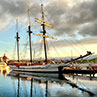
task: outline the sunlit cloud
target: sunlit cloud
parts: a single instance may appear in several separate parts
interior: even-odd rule
[[[48,40],[48,44],[48,45],[52,45],[49,42],[51,42],[55,45],[59,52],[59,53],[63,54],[58,50],[65,48],[65,47],[69,49],[71,45],[74,47],[78,47],[78,43],[77,42],[75,43],[72,41],[77,41],[82,45],[84,45],[88,47],[90,45],[93,51],[93,45],[96,45],[97,41],[95,37],[97,36],[97,32],[96,34],[97,28],[97,10],[96,12],[97,6],[97,1],[95,0],[55,0],[44,0],[38,1],[34,0],[9,0],[11,1],[5,0],[0,0],[0,33],[3,32],[7,32],[5,33],[11,32],[10,29],[15,29],[13,33],[15,33],[16,28],[16,17],[20,18],[19,19],[20,37],[22,43],[24,42],[24,38],[21,37],[24,37],[29,34],[24,34],[28,29],[27,30],[28,22],[28,17],[27,12],[28,8],[30,8],[31,20],[31,27],[33,31],[33,32],[37,32],[39,33],[42,29],[41,30],[41,25],[37,23],[35,23],[35,19],[36,17],[41,19],[41,7],[40,5],[41,1],[44,3],[45,20],[54,24],[54,28],[52,29],[46,27],[47,32],[52,32],[53,36],[54,36],[61,39],[56,41]],[[34,48],[40,46],[41,41],[42,43],[42,38],[38,37],[40,38],[34,38],[38,36],[35,36],[32,40],[34,44]],[[54,50],[52,46],[49,46],[49,50],[55,51]],[[6,37],[8,36],[4,36],[4,38]],[[64,40],[65,38],[67,40]],[[77,31],[77,35],[76,33]],[[13,37],[15,37],[14,35]],[[64,39],[63,38],[64,35]],[[66,42],[67,41],[69,42]]]

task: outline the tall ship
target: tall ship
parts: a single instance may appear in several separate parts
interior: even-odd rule
[[[42,3],[41,5],[42,19],[36,18],[36,20],[35,21],[41,24],[42,28],[43,29],[42,34],[34,33],[31,31],[31,27],[30,14],[30,9],[28,9],[28,17],[29,21],[28,30],[29,40],[30,56],[30,61],[28,62],[21,62],[20,60],[19,45],[19,41],[20,39],[18,29],[18,20],[16,21],[17,23],[17,31],[16,35],[17,45],[17,55],[18,59],[17,62],[13,63],[16,67],[12,68],[13,72],[17,72],[21,74],[29,74],[38,75],[36,76],[40,75],[47,76],[49,75],[55,77],[53,76],[57,75],[57,77],[62,78],[62,71],[65,71],[63,70],[69,68],[74,69],[74,67],[72,67],[70,63],[86,57],[91,55],[93,54],[89,51],[86,51],[88,52],[84,55],[81,55],[78,57],[65,62],[64,64],[51,64],[48,62],[47,47],[46,42],[46,38],[56,39],[56,38],[49,36],[46,35],[46,29],[45,25],[46,26],[53,28],[53,24],[50,23],[45,21],[44,12],[44,8]],[[31,34],[41,36],[43,37],[44,53],[45,55],[44,54],[45,58],[44,61],[43,61],[39,63],[35,64],[32,59],[32,47],[31,38]]]

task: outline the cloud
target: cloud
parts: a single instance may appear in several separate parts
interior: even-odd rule
[[[2,15],[6,14],[10,15],[14,17],[15,16],[21,16],[26,14],[27,12],[28,7],[30,7],[32,11],[31,12],[31,13],[36,15],[38,13],[37,10],[39,10],[39,3],[35,2],[31,2],[31,0],[29,0],[29,3],[28,0],[17,0],[14,2],[13,0],[12,2],[5,0],[0,0],[1,11]]]
[[[53,43],[57,48],[68,47],[71,45],[75,46],[79,44],[76,42],[77,43],[73,42],[77,40],[80,44],[86,45],[95,44],[97,43],[97,39],[94,37],[97,36],[97,10],[96,12],[97,6],[97,0],[60,0],[43,0],[44,4],[45,17],[46,21],[50,22],[54,24],[54,28],[50,31],[48,30],[47,32],[53,32],[52,35],[53,33],[55,37],[58,36],[58,37],[65,36],[67,40],[62,40],[54,41],[48,40]],[[22,24],[21,28],[26,26],[28,23],[27,24],[28,19],[27,12],[28,6],[30,7],[31,15],[31,21],[33,25],[32,27],[33,31],[34,32],[40,31],[40,28],[36,28],[41,26],[37,23],[36,25],[34,17],[35,18],[41,18],[41,10],[40,1],[32,0],[0,0],[0,32],[10,32],[11,26],[13,30],[15,25],[15,21],[16,17],[18,17],[20,21],[21,26]],[[41,43],[37,43],[33,45],[37,48],[40,44]],[[82,40],[78,40],[76,39],[79,39],[79,36],[83,36]],[[87,39],[86,38],[86,37],[92,37]],[[51,44],[49,42],[48,44],[51,45]],[[51,50],[53,47],[51,46]],[[24,28],[23,33],[25,30]],[[76,33],[77,31],[77,35]],[[69,41],[68,39],[69,37]]]
[[[54,23],[55,28],[53,29],[56,36],[60,36],[64,35],[64,34],[68,36],[73,37],[76,36],[75,31],[77,30],[79,34],[84,36],[91,35],[96,35],[96,34],[97,14],[96,7],[97,9],[97,1],[95,0],[60,0],[60,3],[59,0],[49,0],[45,5],[45,13],[51,22]],[[8,21],[7,20],[9,16],[12,18],[16,18],[17,16],[22,19],[27,18],[27,12],[28,6],[30,7],[31,11],[31,16],[35,18],[36,17],[41,17],[41,11],[40,2],[36,2],[35,0],[9,0],[11,1],[5,0],[0,0],[0,22],[4,20]],[[91,25],[86,25],[84,24],[88,23]],[[90,30],[87,29],[90,28]],[[72,33],[72,36],[71,35]]]
[[[46,2],[44,6],[45,16],[47,15],[46,19],[50,20],[54,25],[55,26],[53,30],[54,30],[54,35],[59,36],[63,36],[64,34],[68,37],[75,37],[75,39],[73,38],[75,41],[76,39],[76,33],[74,32],[78,31],[78,34],[83,36],[84,37],[89,36],[93,37],[97,35],[97,10],[96,12],[97,6],[97,0],[59,0],[49,0],[47,3],[46,0],[44,1]],[[11,1],[5,0],[0,0],[0,28],[1,30],[11,22],[10,20],[12,19],[12,20],[16,18],[18,16],[20,20],[27,22],[27,12],[28,6],[30,7],[31,11],[31,17],[34,17],[30,19],[34,21],[34,18],[37,17],[41,17],[41,9],[40,2],[33,0],[9,0]],[[61,47],[65,41],[61,40],[54,43],[60,46],[58,47]],[[94,39],[93,41],[92,39],[91,41],[95,43]],[[68,44],[65,43],[67,47]],[[34,26],[33,29],[35,28]],[[82,41],[84,42],[83,39]],[[89,39],[88,41],[90,42]],[[70,41],[72,41],[71,39]],[[24,25],[24,22],[23,23]]]
[[[31,16],[31,22],[35,21],[34,18],[39,15],[41,11],[40,7],[40,3],[39,2],[35,2],[35,0],[14,0],[16,1],[12,0],[8,1],[9,0],[0,0],[0,31],[2,32],[3,31],[4,33],[3,28],[5,28],[8,24],[9,26],[12,22],[13,21],[17,20],[16,19],[17,16],[19,18],[23,24],[26,24],[23,22],[27,22],[28,18],[27,12],[28,8],[32,9],[30,10],[31,14],[30,12]],[[11,19],[12,21],[9,20]],[[14,22],[13,24],[15,24]]]
[[[78,33],[83,36],[91,36],[92,37],[97,36],[97,20],[91,23],[87,23],[81,27]]]
[[[96,45],[97,43],[97,37],[90,37],[92,38],[88,38],[81,40],[79,40],[78,43],[85,45]]]
[[[55,35],[61,35],[65,34],[69,35],[72,34],[70,33],[75,34],[75,31],[78,30],[79,30],[79,34],[81,34],[84,29],[82,30],[80,27],[86,23],[90,23],[92,24],[91,27],[93,27],[95,30],[92,34],[96,35],[95,34],[95,32],[97,29],[92,26],[92,25],[96,24],[94,22],[95,20],[97,24],[97,10],[96,12],[97,6],[97,1],[95,0],[84,0],[82,1],[84,2],[80,2],[83,0],[79,0],[78,1],[74,3],[76,4],[72,4],[72,7],[68,6],[64,0],[60,0],[60,2],[57,0],[53,0],[52,2],[48,3],[47,7],[47,11],[50,19],[54,21],[51,21],[54,23],[55,27]],[[84,34],[91,35],[91,33],[91,32],[89,33],[82,33]],[[87,28],[89,27],[85,28],[85,30],[89,29]],[[76,0],[72,0],[74,1]]]
[[[97,43],[97,37],[94,38],[93,36],[92,38],[89,38],[78,40],[71,39],[67,40],[69,39],[57,40],[59,41],[51,40],[47,41],[47,47],[49,47],[49,50],[57,49],[58,47],[58,49],[70,47],[68,48],[76,48],[77,47],[81,49],[82,51],[82,49],[86,51],[87,50],[86,47],[90,45],[96,45]],[[43,42],[42,41],[44,40],[40,39],[37,43],[34,43],[32,44],[35,50],[36,49],[38,51],[43,48]]]

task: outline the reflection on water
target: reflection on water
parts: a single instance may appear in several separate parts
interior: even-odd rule
[[[79,77],[75,78],[69,77],[65,77],[68,79],[63,80],[55,79],[51,78],[53,79],[48,78],[36,77],[29,76],[29,77],[25,75],[15,74],[9,74],[9,76],[6,76],[6,78],[2,75],[0,75],[0,97],[97,97],[97,82],[96,78],[95,80],[90,80],[83,77],[84,78]]]

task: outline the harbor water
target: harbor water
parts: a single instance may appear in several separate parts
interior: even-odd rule
[[[51,78],[40,77],[30,76],[10,74],[5,77],[2,73],[0,76],[0,97],[97,97],[97,78],[94,78],[90,79],[89,77],[81,76],[71,77],[73,76],[67,77],[65,78],[67,79],[62,80]]]

